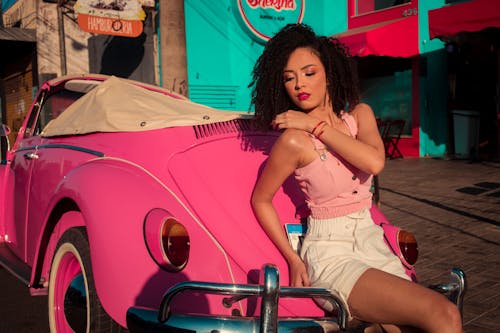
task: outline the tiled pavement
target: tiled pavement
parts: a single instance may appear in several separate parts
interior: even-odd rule
[[[418,240],[420,253],[416,268],[419,281],[426,285],[448,282],[450,268],[459,267],[465,271],[469,286],[464,302],[464,328],[466,333],[500,332],[500,163],[492,162],[473,162],[464,160],[412,159],[387,160],[385,169],[379,177],[381,204],[381,208],[390,221],[414,233]]]

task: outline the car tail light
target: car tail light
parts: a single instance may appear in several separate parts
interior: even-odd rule
[[[411,233],[405,230],[400,229],[398,233],[397,239],[400,252],[402,256],[406,262],[409,266],[413,266],[416,262],[418,258],[418,245],[415,236]]]
[[[154,209],[147,214],[144,225],[144,235],[147,248],[151,256],[159,266],[168,271],[177,272],[183,269],[187,264],[189,258],[190,248],[190,238],[187,230],[184,225],[179,222],[176,218],[166,211],[161,209]]]
[[[169,263],[174,267],[181,269],[186,265],[189,257],[190,241],[188,233],[184,226],[173,219],[168,219],[163,223],[162,230],[162,248],[165,256]]]

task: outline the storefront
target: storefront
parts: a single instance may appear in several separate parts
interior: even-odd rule
[[[170,0],[141,1],[146,14],[141,34],[135,37],[90,33],[78,25],[77,15],[71,6],[61,7],[56,0],[3,0],[17,9],[10,16],[3,14],[4,24],[16,25],[17,14],[37,25],[26,45],[30,58],[31,79],[25,75],[22,82],[32,81],[25,95],[31,94],[38,81],[66,73],[101,72],[159,84],[182,93],[187,92],[193,101],[228,110],[250,110],[250,91],[251,71],[267,40],[285,24],[302,22],[312,27],[318,34],[336,37],[348,45],[357,62],[361,81],[363,100],[370,104],[380,121],[397,120],[404,123],[398,147],[404,157],[443,156],[454,154],[454,136],[453,109],[479,109],[481,120],[481,134],[477,145],[498,153],[499,130],[498,85],[499,68],[498,29],[498,8],[492,5],[493,0],[282,0],[278,1],[258,0],[177,0],[173,9],[167,6],[175,2]],[[3,122],[8,117],[5,93],[2,102]],[[451,8],[459,10],[465,16],[441,14]],[[438,16],[456,17],[455,23],[434,18]],[[185,48],[178,37],[184,35],[181,25],[185,25]],[[183,71],[174,72],[182,66],[187,67],[187,83]],[[463,34],[473,27],[481,32]],[[187,66],[176,60],[185,57]],[[22,8],[29,10],[30,15],[23,14]],[[1,62],[10,67],[11,60]],[[443,27],[450,30],[439,32]],[[469,56],[464,58],[467,49]]]
[[[351,52],[357,59],[362,86],[363,99],[371,104],[377,116],[382,120],[404,120],[404,127],[398,146],[404,157],[433,156],[444,156],[448,151],[448,123],[446,101],[446,73],[442,70],[445,66],[446,56],[442,42],[438,39],[430,41],[428,33],[427,11],[444,5],[444,1],[433,1],[431,6],[428,1],[408,0],[404,1],[364,0],[333,1],[315,0],[264,1],[252,0],[228,0],[216,2],[185,0],[186,35],[189,93],[190,98],[197,102],[232,110],[250,110],[250,93],[248,87],[253,66],[267,39],[287,23],[302,22],[309,25],[319,34],[337,37],[349,46]]]
[[[357,59],[363,97],[372,107],[376,115],[383,124],[390,124],[381,127],[381,133],[385,133],[389,136],[400,136],[398,143],[398,148],[401,154],[390,156],[419,156],[420,142],[420,107],[419,99],[420,75],[413,75],[419,72],[421,60],[419,46],[419,18],[418,1],[384,1],[366,0],[366,1],[348,1],[348,30],[336,36],[350,47],[352,53]],[[390,123],[399,124],[398,129]]]
[[[448,108],[452,121],[450,142],[452,140],[455,155],[463,155],[470,158],[477,158],[491,160],[500,159],[500,111],[498,99],[500,95],[500,86],[499,82],[500,72],[500,6],[491,0],[475,0],[456,4],[429,11],[429,22],[430,38],[439,38],[445,43],[448,59],[448,67],[449,99]]]

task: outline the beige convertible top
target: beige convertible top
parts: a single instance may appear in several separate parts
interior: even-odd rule
[[[47,137],[52,136],[84,134],[96,132],[119,132],[151,130],[155,129],[178,126],[188,126],[212,123],[252,117],[251,113],[219,110],[186,100],[171,97],[133,85],[125,80],[113,76],[98,85],[71,105],[60,115],[55,119],[49,122],[40,135]]]

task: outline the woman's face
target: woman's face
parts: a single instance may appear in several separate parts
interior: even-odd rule
[[[283,71],[283,80],[286,91],[288,95],[294,104],[301,109],[307,112],[311,111],[320,106],[324,106],[327,101],[326,79],[326,75],[324,67],[320,59],[312,49],[308,48],[298,48],[291,53]]]

